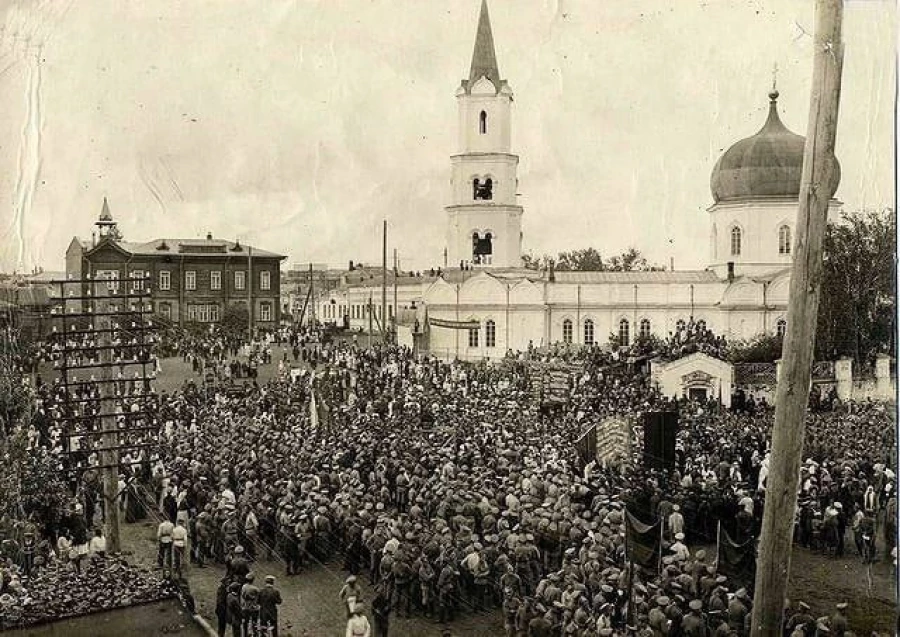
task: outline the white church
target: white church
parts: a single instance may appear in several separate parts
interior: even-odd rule
[[[613,333],[623,345],[650,333],[664,338],[692,318],[720,334],[739,339],[784,330],[805,138],[788,130],[778,118],[777,91],[771,92],[768,118],[757,133],[732,145],[719,159],[711,173],[712,205],[708,208],[710,240],[709,266],[704,270],[639,272],[536,271],[522,267],[522,207],[516,203],[518,155],[512,153],[512,88],[499,72],[487,6],[483,0],[469,75],[456,90],[458,109],[457,152],[451,156],[451,203],[446,206],[448,263],[459,265],[434,277],[405,278],[397,282],[398,338],[441,357],[475,360],[503,357],[507,351],[558,343],[577,345],[605,344]],[[341,286],[318,298],[316,311],[319,319],[358,328],[381,324],[385,313],[389,326],[394,320],[393,279],[388,279],[390,301],[383,312],[381,278],[347,273]],[[830,215],[842,205],[833,196],[839,183],[839,167],[835,159]]]

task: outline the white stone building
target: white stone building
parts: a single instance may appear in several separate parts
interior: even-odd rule
[[[574,345],[605,344],[612,333],[625,345],[641,335],[669,336],[683,322],[702,321],[716,333],[739,339],[784,330],[805,138],[788,130],[777,115],[777,91],[771,92],[768,119],[758,133],[737,142],[722,155],[711,173],[710,240],[709,266],[705,270],[645,272],[541,272],[521,267],[521,220],[524,210],[516,204],[518,155],[512,154],[512,90],[499,73],[487,7],[483,0],[469,75],[455,92],[459,108],[457,153],[451,156],[451,204],[446,206],[448,263],[458,266],[436,275],[404,280],[398,287],[399,308],[416,308],[421,333],[417,339],[422,348],[441,356],[474,359],[502,357],[507,351],[560,342]],[[375,298],[375,311],[380,318],[381,279],[336,290],[320,298],[318,316],[340,324],[346,314],[352,327],[368,327],[368,298]],[[836,159],[829,194],[835,193],[840,176]],[[832,199],[833,215],[841,202]]]

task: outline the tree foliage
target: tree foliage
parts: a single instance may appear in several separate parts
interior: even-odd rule
[[[895,354],[894,340],[896,244],[896,215],[894,210],[886,209],[881,211],[859,211],[842,214],[841,219],[828,225],[824,245],[824,265],[818,323],[816,353],[819,359],[834,359],[841,356],[851,356],[857,364],[871,364],[877,353]]]
[[[662,271],[663,267],[649,263],[638,249],[631,247],[622,253],[605,259],[597,249],[589,247],[559,253],[555,259],[547,255],[536,257],[531,254],[523,255],[523,263],[526,268],[537,270],[550,268],[551,262],[557,271],[609,271],[613,272],[632,271]]]
[[[246,333],[249,326],[249,313],[247,307],[243,305],[230,305],[224,311],[221,323],[221,327],[228,333]]]
[[[732,341],[728,343],[727,354],[728,361],[732,363],[771,363],[781,359],[782,353],[783,337],[776,334],[761,334],[754,338],[747,340]]]

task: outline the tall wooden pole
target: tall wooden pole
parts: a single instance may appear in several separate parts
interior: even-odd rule
[[[252,249],[248,244],[247,249],[248,260],[247,262],[248,268],[246,286],[247,284],[248,304],[248,342],[252,344],[254,329],[254,312],[252,294],[253,283],[252,264]]]
[[[398,282],[397,280],[398,276],[398,264],[397,251],[396,247],[393,251],[393,319],[392,323],[394,336],[394,341],[396,344],[397,326],[398,298],[398,288],[397,290]]]
[[[383,220],[383,255],[382,270],[382,286],[381,321],[380,325],[382,334],[382,340],[386,342],[388,337],[386,326],[387,324],[387,287],[386,283],[387,275],[387,221]]]
[[[309,296],[310,304],[310,327],[314,328],[316,324],[315,305],[315,298],[313,274],[313,265],[311,261],[309,264],[309,288],[310,292]]]
[[[787,321],[782,360],[784,367],[777,386],[775,423],[772,436],[771,462],[768,476],[752,617],[752,635],[780,635],[790,569],[793,530],[802,453],[823,266],[822,249],[836,163],[833,156],[840,94],[843,48],[841,33],[843,0],[817,0],[812,92],[799,200],[799,206]]]
[[[121,552],[120,533],[120,521],[118,483],[119,453],[119,438],[113,400],[115,392],[113,385],[113,353],[111,347],[113,339],[112,332],[114,321],[125,320],[120,316],[112,316],[110,299],[111,285],[117,290],[122,281],[117,278],[116,282],[102,282],[94,284],[94,298],[98,300],[95,306],[98,351],[99,355],[101,383],[99,385],[101,430],[103,434],[100,461],[102,467],[104,500],[104,522],[108,553],[114,554]],[[125,284],[131,283],[125,278]],[[89,529],[92,523],[88,520]],[[128,303],[123,297],[122,302]]]

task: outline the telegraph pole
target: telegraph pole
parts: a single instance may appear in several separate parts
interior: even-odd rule
[[[393,251],[393,275],[394,273],[393,282],[393,322],[392,322],[394,334],[394,339],[395,345],[397,340],[398,302],[398,289],[397,291],[398,266],[397,251],[395,247]]]
[[[383,258],[382,267],[382,287],[381,322],[382,340],[386,342],[388,338],[387,327],[387,288],[386,284],[387,272],[387,221],[383,220],[383,249],[382,254]]]
[[[799,206],[786,331],[783,348],[783,372],[777,386],[775,423],[773,428],[770,467],[767,482],[752,618],[752,635],[781,635],[787,585],[789,580],[793,529],[805,429],[823,264],[822,255],[828,208],[836,163],[833,156],[840,95],[843,54],[842,31],[843,0],[817,0],[812,91],[799,199]]]
[[[110,311],[109,286],[121,284],[117,279],[116,282],[94,284],[94,296],[98,299],[97,308],[97,340],[101,377],[99,386],[102,451],[99,458],[102,468],[104,500],[104,523],[107,540],[107,549],[112,555],[121,551],[118,482],[119,456],[120,444],[114,407],[114,395],[112,367],[115,363],[113,359],[113,319],[123,320]],[[126,284],[131,282],[126,279]]]

